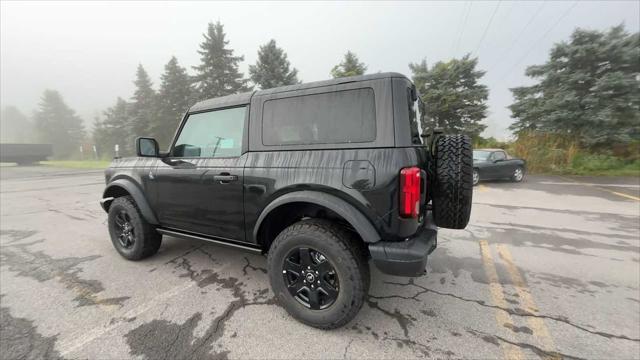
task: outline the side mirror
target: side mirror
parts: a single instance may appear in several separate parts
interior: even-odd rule
[[[158,157],[159,153],[159,147],[157,142],[154,138],[144,137],[137,137],[136,140],[136,153],[138,157]]]

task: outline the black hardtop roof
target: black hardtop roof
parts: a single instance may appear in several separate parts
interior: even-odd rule
[[[305,83],[285,86],[230,95],[201,101],[192,106],[188,112],[197,112],[209,110],[217,108],[237,106],[250,103],[251,98],[254,94],[259,95],[264,95],[308,89],[317,87],[330,86],[345,83],[365,81],[388,78],[402,78],[410,80],[402,74],[394,72],[380,73],[348,77]]]

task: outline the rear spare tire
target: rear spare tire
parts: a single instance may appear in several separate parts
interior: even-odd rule
[[[436,225],[443,228],[460,229],[465,228],[469,221],[472,203],[473,175],[473,157],[471,139],[466,135],[442,135],[437,138],[433,149],[435,162],[435,176],[432,195],[433,203],[433,214]]]

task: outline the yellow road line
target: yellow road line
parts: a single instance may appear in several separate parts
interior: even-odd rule
[[[480,192],[487,192],[488,190],[487,186],[482,184],[480,184],[476,186],[476,189]]]
[[[498,244],[496,245],[499,256],[503,259],[507,266],[507,270],[514,284],[519,297],[527,312],[535,314],[539,311],[534,301],[530,291],[526,285],[522,276],[515,265],[513,258],[507,246],[502,244]],[[540,343],[546,351],[555,352],[556,350],[554,342],[547,328],[544,323],[543,319],[535,317],[528,317],[527,321],[532,330],[534,336]],[[560,357],[551,357],[555,359]]]
[[[630,195],[623,193],[621,193],[609,190],[603,189],[599,187],[598,187],[599,189],[607,191],[612,193],[613,194],[631,199],[638,201],[640,201],[640,197],[638,197]]]
[[[640,197],[638,197],[624,193],[622,193],[610,190],[599,186],[586,183],[583,182],[578,180],[569,178],[562,176],[558,176],[558,177],[567,181],[578,183],[579,183],[585,186],[589,186],[595,188],[596,188],[602,191],[608,192],[615,195],[627,198],[638,201],[640,201]]]
[[[486,240],[479,240],[483,264],[483,266],[489,282],[490,292],[494,305],[503,308],[507,308],[508,306],[504,296],[504,291],[499,281],[497,273],[490,251],[489,246]],[[503,343],[501,345],[503,349],[505,359],[524,359],[524,355],[519,348],[511,344]],[[497,308],[495,316],[499,328],[510,325],[513,326],[513,321],[510,315],[505,311]]]

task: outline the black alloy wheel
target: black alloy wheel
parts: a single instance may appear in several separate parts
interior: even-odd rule
[[[339,280],[335,269],[322,253],[314,249],[306,247],[300,247],[292,250],[285,258],[282,271],[287,289],[292,296],[300,303],[306,307],[313,310],[319,310],[328,308],[335,302],[339,294]]]
[[[127,212],[121,209],[116,215],[114,220],[117,227],[115,229],[118,240],[121,246],[125,249],[129,249],[133,247],[135,243],[135,230],[133,225],[131,221],[131,218]]]
[[[113,200],[108,209],[108,226],[111,239],[113,245],[120,255],[129,260],[139,260],[150,256],[156,253],[161,246],[162,236],[154,227],[146,221],[132,197],[128,196],[123,196]]]
[[[289,226],[278,235],[269,248],[268,259],[268,272],[271,286],[277,301],[291,316],[307,325],[322,329],[334,329],[345,325],[354,318],[364,303],[369,287],[369,267],[365,244],[358,238],[342,226],[324,219],[305,219]]]

